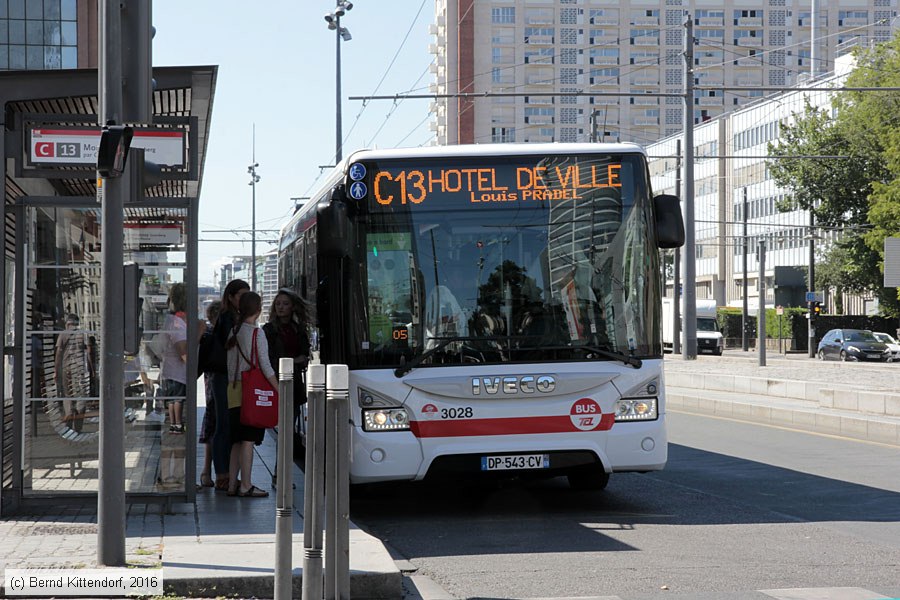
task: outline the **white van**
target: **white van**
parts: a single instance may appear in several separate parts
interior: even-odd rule
[[[716,355],[722,355],[724,348],[724,338],[718,326],[716,316],[717,306],[714,299],[696,299],[696,312],[697,322],[696,331],[698,352],[710,352]],[[674,303],[672,298],[662,298],[663,316],[662,322],[663,330],[663,348],[671,350],[673,346],[672,328]],[[682,316],[683,314],[683,299],[682,301]]]

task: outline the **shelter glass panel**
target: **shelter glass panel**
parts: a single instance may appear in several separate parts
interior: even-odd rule
[[[94,492],[98,489],[100,402],[101,257],[101,211],[96,208],[56,207],[27,208],[24,257],[25,289],[16,293],[26,309],[24,384],[24,494],[31,495]],[[171,427],[176,408],[182,409],[181,422],[190,428],[197,424],[185,407],[186,385],[196,380],[188,377],[175,342],[186,328],[187,315],[170,310],[170,291],[185,280],[185,222],[187,215],[185,209],[128,208],[125,217],[125,262],[134,261],[143,268],[139,294],[143,301],[140,319],[143,330],[139,352],[124,361],[126,492],[183,492],[185,488],[185,434]],[[165,385],[165,381],[179,381],[182,386]]]

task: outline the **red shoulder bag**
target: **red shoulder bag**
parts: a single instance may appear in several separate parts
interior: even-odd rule
[[[242,372],[241,376],[242,388],[242,400],[240,412],[240,420],[243,425],[261,428],[271,428],[276,426],[278,422],[278,390],[272,386],[260,368],[257,346],[257,336],[260,330],[256,327],[253,332],[251,355],[249,360],[245,359],[250,366],[249,370]]]

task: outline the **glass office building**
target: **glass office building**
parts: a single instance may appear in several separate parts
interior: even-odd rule
[[[78,0],[0,0],[0,70],[35,70],[68,69],[94,65],[79,64],[79,13],[85,21],[92,12],[96,21],[96,2],[83,2],[80,11]]]

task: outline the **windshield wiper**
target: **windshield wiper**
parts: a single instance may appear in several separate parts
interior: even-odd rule
[[[433,337],[427,338],[430,340],[441,340],[437,345],[416,356],[408,362],[400,365],[393,371],[397,378],[401,377],[419,365],[428,358],[448,345],[454,342],[483,341],[494,341],[498,338],[490,337],[457,336],[459,337],[441,337],[437,338]]]
[[[636,369],[642,368],[642,361],[635,357],[606,348],[588,345],[571,346],[567,345],[547,345],[545,346],[538,346],[526,348],[516,348],[512,351],[519,350],[585,350],[612,360],[618,360]]]
[[[636,369],[640,369],[642,366],[642,361],[635,357],[606,348],[603,348],[595,346],[584,346],[584,348],[607,358],[614,360],[619,360],[626,364]]]

